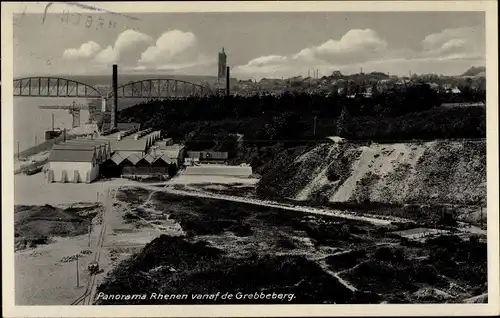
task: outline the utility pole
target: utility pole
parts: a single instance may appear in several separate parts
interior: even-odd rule
[[[226,68],[226,95],[229,96],[230,96],[230,68],[228,65]]]
[[[317,116],[314,116],[314,122],[313,131],[313,135],[316,136],[316,124]]]
[[[79,285],[79,265],[78,258],[79,260],[79,256],[77,253],[76,258],[76,271],[77,275],[76,273],[77,277],[77,288],[81,287]]]
[[[88,230],[88,246],[90,250],[91,244],[91,225],[89,221]]]
[[[17,144],[17,155],[19,161],[20,158],[20,143],[18,139]]]

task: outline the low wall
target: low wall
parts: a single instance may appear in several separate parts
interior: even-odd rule
[[[44,151],[47,151],[51,149],[54,144],[64,141],[64,136],[60,136],[53,139],[48,140],[35,146],[29,148],[20,152],[21,153],[16,153],[14,157],[26,158]],[[71,135],[70,136],[66,136],[66,140],[74,139],[76,137]]]
[[[190,166],[186,167],[183,174],[188,175],[208,175],[225,176],[248,177],[252,174],[252,168],[249,166],[236,166],[214,165],[203,165],[201,166]]]

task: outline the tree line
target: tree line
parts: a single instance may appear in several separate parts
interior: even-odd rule
[[[120,122],[141,122],[144,127],[151,127],[161,130],[177,142],[185,142],[191,150],[196,150],[216,148],[221,151],[227,148],[235,152],[236,138],[233,134],[238,133],[243,134],[246,145],[266,146],[285,141],[294,144],[317,140],[329,136],[338,135],[349,139],[362,140],[394,140],[452,138],[483,138],[485,134],[485,107],[441,108],[441,103],[458,102],[465,103],[485,100],[485,92],[472,90],[459,94],[447,94],[439,93],[424,84],[405,87],[403,90],[395,90],[374,94],[369,98],[359,95],[353,97],[336,93],[328,94],[287,93],[277,96],[270,95],[238,96],[211,96],[203,98],[190,98],[182,100],[151,100],[123,110],[117,115]]]

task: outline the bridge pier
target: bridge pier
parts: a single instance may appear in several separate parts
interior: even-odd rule
[[[101,102],[101,109],[102,113],[105,113],[107,109],[106,110],[106,106],[107,98],[106,97],[102,97]]]

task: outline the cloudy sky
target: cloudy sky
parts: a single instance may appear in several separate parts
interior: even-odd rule
[[[44,21],[41,14],[29,14],[14,16],[14,77],[38,74],[108,74],[113,63],[119,63],[120,73],[150,73],[204,75],[217,75],[217,53],[223,46],[228,55],[228,63],[232,68],[232,75],[239,78],[286,77],[300,75],[307,76],[309,70],[318,69],[320,76],[329,74],[336,69],[345,73],[378,71],[401,75],[410,73],[437,73],[451,75],[462,74],[468,67],[485,65],[485,27],[484,12],[329,12],[299,13],[295,12],[273,13],[162,13],[132,14],[137,20],[117,15],[96,13],[79,15],[69,7],[70,14],[47,14]]]

